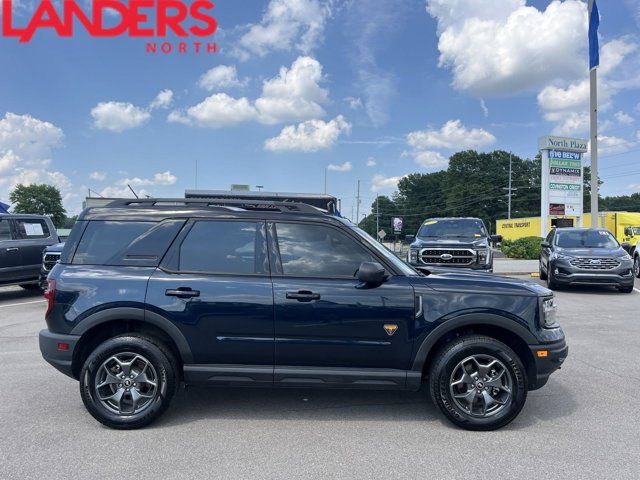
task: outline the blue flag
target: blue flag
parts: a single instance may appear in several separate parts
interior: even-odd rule
[[[588,35],[589,39],[589,66],[591,70],[599,66],[599,53],[598,30],[600,22],[598,7],[597,8],[596,0],[593,0],[593,5],[589,20],[589,31]]]
[[[0,213],[8,213],[9,205],[5,204],[1,202],[0,203]]]

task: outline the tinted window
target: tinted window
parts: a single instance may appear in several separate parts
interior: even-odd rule
[[[563,231],[556,231],[556,245],[563,248],[608,248],[612,249],[620,247],[618,243],[611,233],[605,230],[585,230]]]
[[[426,220],[419,230],[418,237],[486,237],[487,233],[482,220],[466,219],[436,220]]]
[[[276,226],[278,245],[281,259],[283,274],[293,276],[328,277],[354,277],[359,267],[362,262],[374,262],[378,260],[364,248],[347,235],[333,228],[319,225],[291,224],[279,223]]]
[[[12,240],[9,222],[8,220],[0,220],[0,240]]]
[[[73,259],[73,264],[108,265],[121,259],[126,251],[130,244],[153,228],[156,223],[152,222],[99,221],[91,221],[87,226],[83,236],[79,243]]]
[[[48,238],[50,235],[49,228],[44,220],[34,220],[18,219],[16,222],[18,232],[18,236],[23,239],[33,239]]]
[[[230,274],[261,274],[267,272],[267,255],[264,228],[264,223],[225,221],[198,221],[193,226],[182,243],[179,252],[178,267],[180,271]]]

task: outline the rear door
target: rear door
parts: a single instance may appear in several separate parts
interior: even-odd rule
[[[274,339],[272,283],[270,277],[264,220],[224,220],[196,219],[189,222],[178,237],[159,268],[150,279],[147,292],[147,308],[168,318],[180,328],[191,347],[195,365],[184,366],[186,381],[237,384],[272,383]]]
[[[15,236],[12,221],[7,218],[0,218],[0,283],[4,283],[14,281],[16,277],[20,275],[21,262],[20,260],[19,243],[15,240]]]
[[[361,263],[367,261],[381,261],[359,241],[343,230],[329,225],[278,222],[268,226],[273,253],[272,261],[275,310],[275,343],[276,382],[286,383],[290,377],[301,379],[295,368],[287,371],[287,366],[304,366],[326,368],[328,377],[322,380],[326,382],[349,382],[347,371],[335,369],[398,369],[399,387],[404,385],[403,371],[408,368],[412,348],[415,308],[414,290],[405,277],[391,274],[386,282],[376,287],[366,286],[354,278]],[[310,384],[318,381],[318,376],[309,379]]]

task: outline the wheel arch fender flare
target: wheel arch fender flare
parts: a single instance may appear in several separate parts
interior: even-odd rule
[[[77,324],[69,334],[81,336],[91,329],[102,324],[118,320],[125,321],[135,321],[152,325],[161,330],[171,338],[175,344],[182,358],[183,363],[193,363],[193,355],[190,347],[185,337],[175,324],[159,314],[141,308],[133,307],[116,307],[103,310],[90,315]]]
[[[497,327],[510,332],[529,345],[535,344],[539,342],[533,334],[526,328],[510,318],[496,314],[484,313],[468,313],[445,321],[428,334],[422,341],[418,349],[414,358],[411,370],[417,372],[421,372],[430,352],[444,336],[453,331],[462,327],[470,326],[488,326]]]

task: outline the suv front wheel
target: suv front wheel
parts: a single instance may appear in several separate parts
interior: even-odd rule
[[[497,429],[509,423],[519,414],[525,403],[527,395],[527,383],[526,372],[521,361],[515,352],[506,345],[493,338],[469,334],[445,345],[436,355],[430,371],[430,389],[432,400],[450,421],[460,427],[470,430],[492,430]]]
[[[98,346],[85,361],[80,376],[80,391],[84,405],[94,418],[108,427],[119,429],[133,429],[143,427],[154,421],[167,409],[176,389],[176,362],[171,353],[162,344],[151,339],[133,334],[126,334],[108,340]]]

